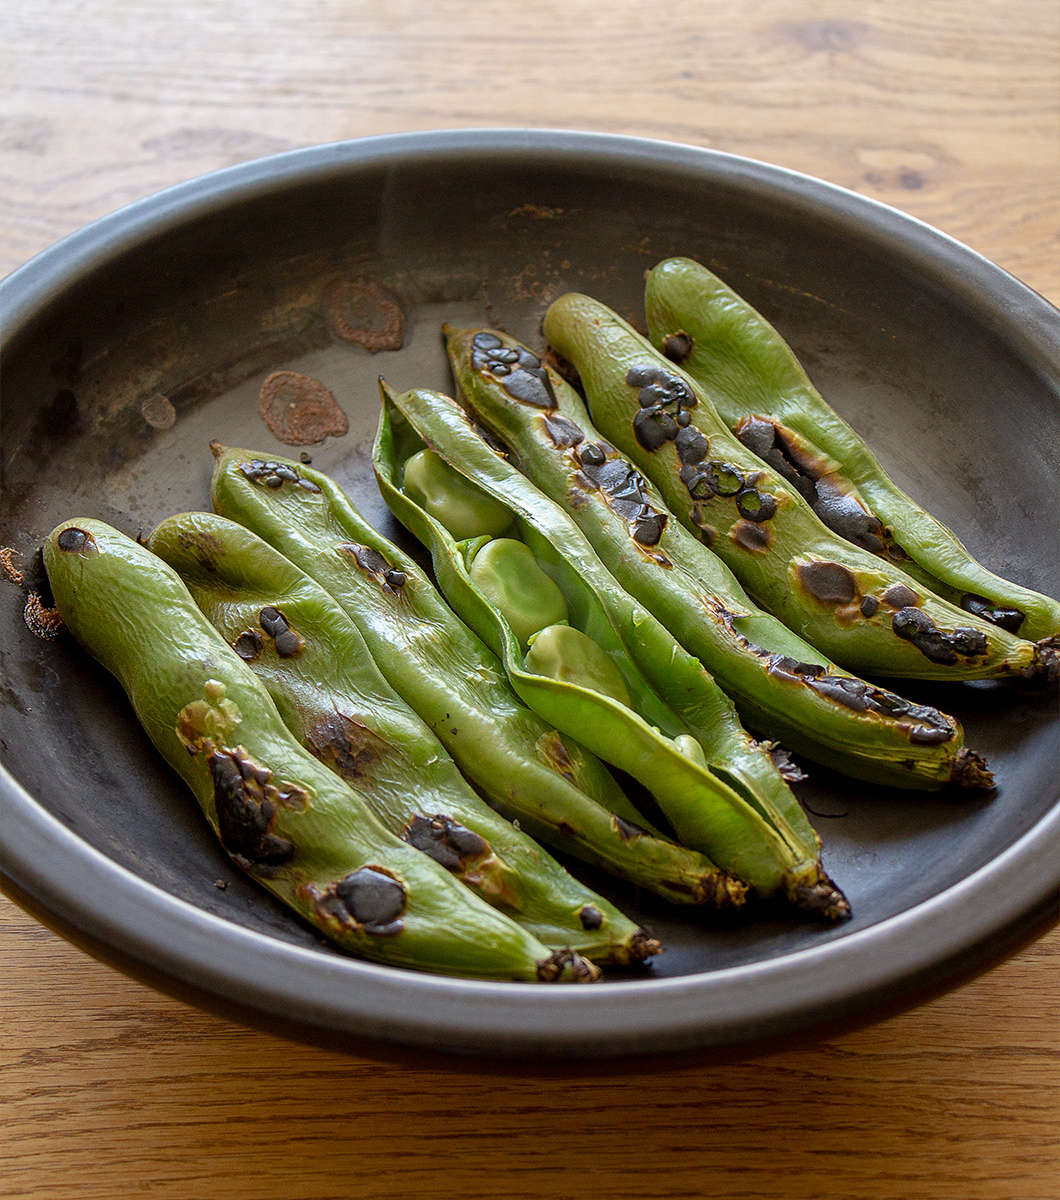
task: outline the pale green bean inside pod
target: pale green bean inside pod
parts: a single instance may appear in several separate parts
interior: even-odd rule
[[[532,639],[524,660],[525,668],[532,673],[583,687],[612,699],[628,707],[632,704],[629,690],[621,673],[613,661],[591,637],[568,625],[553,624],[543,629]],[[687,735],[679,735],[693,744],[695,740]],[[700,748],[699,761],[705,762]]]
[[[470,573],[472,581],[496,606],[503,614],[522,645],[526,645],[537,632],[547,626],[560,625],[568,620],[567,604],[558,586],[542,569],[531,551],[523,542],[510,538],[496,538],[482,545],[471,560]]]
[[[429,449],[425,449],[409,459],[405,466],[403,488],[418,504],[448,528],[457,540],[486,535],[496,537],[505,532],[511,524],[511,514],[508,509],[491,498],[463,477]]]

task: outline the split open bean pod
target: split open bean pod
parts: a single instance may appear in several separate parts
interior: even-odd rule
[[[930,706],[913,703],[882,687],[851,676],[753,602],[722,560],[671,516],[658,490],[593,426],[580,395],[559,374],[513,338],[497,330],[464,330],[446,327],[448,353],[463,404],[474,419],[507,445],[509,461],[568,513],[621,586],[654,614],[688,651],[700,659],[756,730],[823,764],[857,778],[898,787],[932,789],[949,784],[983,789],[993,782],[980,757],[965,748],[960,722]],[[506,386],[510,374],[495,369],[512,355],[539,363],[548,385],[535,400],[526,400]]]

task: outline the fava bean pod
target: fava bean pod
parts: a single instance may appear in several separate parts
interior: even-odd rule
[[[739,440],[790,482],[827,526],[851,542],[895,562],[919,584],[975,616],[1030,640],[1060,637],[1060,603],[990,572],[972,557],[952,531],[928,513],[894,483],[861,437],[841,418],[815,388],[790,347],[766,319],[706,267],[686,257],[662,261],[648,274],[644,298],[650,335],[655,346],[687,372],[709,396],[718,413]]]
[[[328,593],[254,533],[218,515],[194,512],[168,517],[151,534],[146,545],[177,571],[203,613],[266,687],[285,723],[301,745],[361,792],[377,818],[389,831],[440,863],[466,886],[553,949],[571,948],[598,963],[630,963],[658,950],[658,943],[613,905],[578,882],[535,842],[498,814],[470,788],[439,741],[384,680],[355,626]]]
[[[476,420],[507,444],[510,461],[568,513],[621,585],[660,620],[687,650],[702,661],[754,728],[823,764],[856,777],[893,786],[930,789],[952,784],[988,789],[993,781],[980,758],[965,748],[960,723],[930,706],[917,704],[843,671],[771,615],[754,605],[725,563],[670,515],[657,489],[593,427],[581,398],[563,378],[510,336],[495,330],[460,330],[446,327],[448,352],[464,403]],[[508,374],[495,375],[495,364],[507,361],[497,350],[538,363],[549,384],[536,403],[517,397],[506,385]]]
[[[227,853],[243,869],[318,930],[344,949],[392,965],[473,977],[530,980],[592,979],[598,971],[571,951],[552,952],[528,932],[474,895],[441,865],[384,829],[363,797],[301,747],[290,734],[263,685],[202,614],[174,570],[141,545],[100,521],[78,517],[61,523],[44,542],[44,560],[58,609],[75,638],[119,680],[150,740],[191,789]]]
[[[578,371],[595,426],[656,485],[673,515],[724,560],[755,601],[835,663],[864,674],[943,680],[1056,677],[1060,663],[1053,646],[1026,641],[937,597],[894,564],[847,541],[825,525],[794,486],[742,443],[729,429],[698,384],[606,306],[586,296],[571,293],[557,299],[546,312],[543,329],[550,343]]]

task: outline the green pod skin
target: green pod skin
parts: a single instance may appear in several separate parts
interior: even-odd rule
[[[439,586],[458,613],[499,653],[519,697],[562,731],[577,732],[581,742],[604,760],[629,773],[652,793],[683,843],[698,849],[762,895],[783,895],[800,908],[832,920],[847,916],[850,907],[820,867],[818,839],[767,751],[743,732],[730,702],[695,658],[687,655],[662,626],[615,584],[575,525],[485,441],[456,402],[439,393],[417,390],[398,396],[384,387],[384,406],[373,459],[381,492],[397,518],[429,548]],[[630,707],[585,686],[529,672],[517,637],[493,603],[474,587],[468,566],[481,544],[477,539],[460,542],[400,490],[401,466],[427,443],[450,465],[512,511],[515,522],[509,536],[519,535],[565,595],[572,626],[593,639],[616,663],[632,699]],[[693,739],[704,751],[705,764],[674,739]]]
[[[536,404],[520,398],[505,388],[507,357],[532,353],[509,336],[495,330],[459,330],[446,327],[448,354],[466,409],[509,447],[509,460],[573,518],[622,587],[648,608],[716,678],[751,725],[822,764],[857,778],[897,787],[931,789],[949,784],[988,789],[993,783],[980,758],[964,748],[960,723],[932,708],[913,704],[842,671],[773,616],[754,606],[726,564],[670,516],[658,491],[597,433],[576,390],[546,365],[549,393]]]
[[[158,557],[108,525],[88,518],[73,518],[54,529],[44,544],[44,561],[59,612],[73,635],[123,686],[143,727],[156,748],[193,791],[209,823],[234,861],[308,922],[346,950],[391,965],[463,976],[517,980],[590,979],[599,972],[570,952],[553,953],[510,919],[486,905],[437,863],[386,831],[359,794],[295,742],[263,686],[201,613],[177,574]]]
[[[657,486],[672,513],[724,560],[755,601],[835,663],[860,674],[939,680],[1055,677],[1059,665],[1056,650],[1025,641],[938,598],[892,564],[838,536],[821,522],[796,489],[735,438],[700,387],[608,307],[586,296],[570,293],[553,302],[544,318],[544,332],[551,345],[578,370],[595,426]]]
[[[891,480],[862,438],[838,415],[814,387],[790,347],[767,320],[707,268],[685,257],[660,262],[648,275],[644,297],[651,341],[701,385],[728,426],[800,488],[826,524],[858,545],[898,562],[906,573],[946,600],[1032,642],[1060,635],[1060,602],[994,575],[973,558],[952,531],[921,508]]]
[[[516,698],[496,658],[450,610],[418,564],[368,525],[332,479],[301,464],[215,444],[212,494],[215,511],[251,529],[323,587],[353,621],[386,681],[438,737],[465,776],[502,815],[517,822],[532,838],[600,867],[679,904],[718,903],[716,869],[705,858],[642,830],[644,821],[603,765],[574,742],[563,738]]]
[[[462,883],[553,949],[569,948],[600,964],[641,961],[646,933],[609,903],[578,882],[538,845],[491,809],[468,785],[435,736],[385,682],[352,621],[322,588],[249,530],[211,513],[185,513],[165,519],[150,535],[146,546],[176,570],[201,610],[266,687],[291,733],[306,749],[362,793],[378,820],[392,833],[438,861]]]

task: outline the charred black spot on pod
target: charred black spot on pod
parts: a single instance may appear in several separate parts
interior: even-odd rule
[[[263,781],[252,774],[245,774],[233,753],[224,749],[212,751],[206,759],[213,785],[219,836],[226,850],[235,857],[248,863],[267,866],[278,866],[290,860],[294,853],[294,843],[271,832],[271,827],[276,815],[276,804],[262,789]]]
[[[739,468],[734,465],[719,461],[710,461],[705,464],[703,471],[715,493],[725,496],[735,496],[744,488],[745,482],[744,477]]]
[[[675,445],[680,461],[685,465],[691,466],[702,462],[710,452],[710,440],[697,427],[685,426],[676,436]]]
[[[556,828],[558,833],[563,836],[573,838],[576,834],[575,828],[566,821],[561,820],[557,823]]]
[[[590,904],[585,904],[579,911],[579,919],[583,928],[587,930],[595,930],[600,928],[603,923],[603,915],[599,909],[595,906]]]
[[[260,656],[264,644],[260,633],[256,630],[245,630],[238,636],[233,644],[233,648],[239,657],[245,661],[250,662],[254,661]]]
[[[501,385],[508,394],[520,401],[546,410],[555,409],[556,399],[546,370],[541,367],[520,367],[514,370],[501,381]]]
[[[561,415],[549,413],[544,419],[545,429],[554,444],[559,447],[573,447],[578,445],[586,439],[582,430],[573,422]]]
[[[276,635],[275,640],[276,653],[282,658],[288,658],[295,657],[301,653],[305,646],[305,639],[295,630],[288,628]]]
[[[389,566],[383,555],[371,547],[360,545],[354,548],[354,558],[362,568],[373,573],[385,573]]]
[[[612,817],[612,822],[618,833],[621,838],[626,841],[633,841],[646,835],[647,831],[638,825],[616,814]]]
[[[957,730],[949,718],[933,707],[917,704],[887,690],[852,676],[834,674],[821,665],[801,663],[786,656],[776,655],[769,660],[769,673],[794,681],[798,680],[821,696],[854,711],[871,711],[886,717],[902,719],[910,740],[925,743],[946,741],[954,737]]]
[[[988,599],[976,594],[968,593],[961,597],[960,608],[1009,632],[1017,632],[1025,618],[1025,614],[1017,609],[993,606]]]
[[[654,546],[659,542],[667,520],[666,516],[655,512],[637,518],[633,528],[633,540],[643,546]]]
[[[366,866],[348,875],[336,884],[336,893],[353,919],[364,926],[367,932],[382,936],[392,936],[402,930],[404,924],[399,919],[406,909],[407,897],[403,884],[380,867]]]
[[[656,364],[650,362],[633,366],[627,371],[626,380],[627,384],[633,387],[642,387],[653,381],[661,374],[666,374],[660,371]]]
[[[687,358],[693,347],[693,340],[689,334],[682,329],[666,336],[663,340],[662,349],[665,356],[672,361],[679,364]]]
[[[489,844],[478,834],[442,814],[426,817],[415,814],[403,833],[404,841],[434,859],[449,870],[456,871],[465,866],[467,862],[482,858],[490,852]]]
[[[951,739],[954,733],[953,729],[940,729],[933,726],[915,725],[909,731],[909,738],[911,742],[918,744],[938,744]]]
[[[868,686],[862,681],[855,678],[825,674],[809,683],[812,688],[836,702],[854,711],[863,711],[869,709]]]
[[[811,507],[824,524],[844,538],[865,549],[878,554],[884,549],[884,528],[881,522],[837,481],[828,477],[821,477],[815,481],[816,499],[811,502]]]
[[[267,606],[259,611],[259,624],[267,635],[274,638],[289,629],[289,625],[286,619],[279,610],[271,606]]]
[[[740,442],[760,458],[765,458],[769,451],[774,448],[775,430],[773,422],[757,416],[751,416],[743,419],[734,431]]]
[[[708,547],[712,546],[717,539],[718,531],[716,527],[709,523],[703,509],[696,503],[689,512],[689,519],[698,531],[699,538]]]
[[[639,443],[650,452],[658,451],[667,441],[674,440],[682,428],[687,428],[691,421],[686,412],[697,404],[697,398],[687,384],[678,376],[655,364],[637,364],[627,372],[626,379],[629,386],[639,388],[638,399],[639,409],[634,418],[633,431]]]
[[[94,545],[94,539],[89,532],[80,528],[71,526],[66,528],[57,536],[56,544],[60,550],[70,553],[78,553],[87,547]]]
[[[386,745],[379,736],[354,717],[335,710],[323,717],[310,728],[306,735],[307,748],[319,759],[342,776],[349,778],[360,778],[368,774],[370,767],[381,757]]]
[[[816,561],[800,565],[798,571],[800,581],[808,593],[822,603],[834,605],[848,603],[854,599],[856,592],[855,580],[851,571],[840,564],[822,561]]]
[[[775,513],[777,509],[777,502],[774,496],[762,493],[754,488],[747,488],[736,494],[736,502],[737,508],[741,515],[748,520],[756,522],[764,522],[769,520]]]
[[[741,519],[734,524],[729,531],[729,535],[732,541],[744,549],[754,553],[763,553],[769,550],[773,543],[774,537],[773,531],[768,525]]]
[[[239,469],[246,478],[253,482],[260,483],[272,489],[280,488],[285,482],[294,484],[309,492],[319,493],[321,489],[316,483],[301,476],[297,469],[291,464],[270,460],[252,459],[240,465]]]
[[[767,669],[773,674],[795,679],[812,679],[817,678],[825,674],[826,668],[818,664],[803,663],[788,656],[776,655],[771,658]]]
[[[582,449],[578,457],[586,483],[597,489],[613,512],[629,524],[632,539],[642,546],[653,546],[660,540],[669,515],[657,510],[649,501],[646,493],[647,481],[627,460],[621,457],[607,444],[588,443]],[[616,453],[615,457],[608,458],[608,452]]]
[[[896,635],[913,643],[930,661],[949,666],[958,661],[958,656],[971,657],[984,653],[987,648],[987,639],[982,631],[960,627],[949,633],[939,630],[931,617],[921,609],[914,607],[907,607],[896,612],[892,620],[892,628]]]
[[[674,417],[660,409],[641,409],[636,413],[633,423],[634,434],[641,446],[650,452],[655,452],[668,442],[676,438],[679,428]]]
[[[879,608],[879,602],[874,595],[868,595],[863,598],[860,607],[860,611],[864,617],[869,618],[875,615]]]
[[[373,548],[365,545],[344,542],[337,547],[343,553],[352,555],[359,568],[370,574],[376,576],[383,585],[383,590],[396,594],[407,582],[407,573],[392,567],[383,555]]]
[[[900,583],[896,583],[889,586],[882,594],[882,600],[892,608],[898,609],[917,606],[920,602],[920,598],[916,592],[908,586]]]

